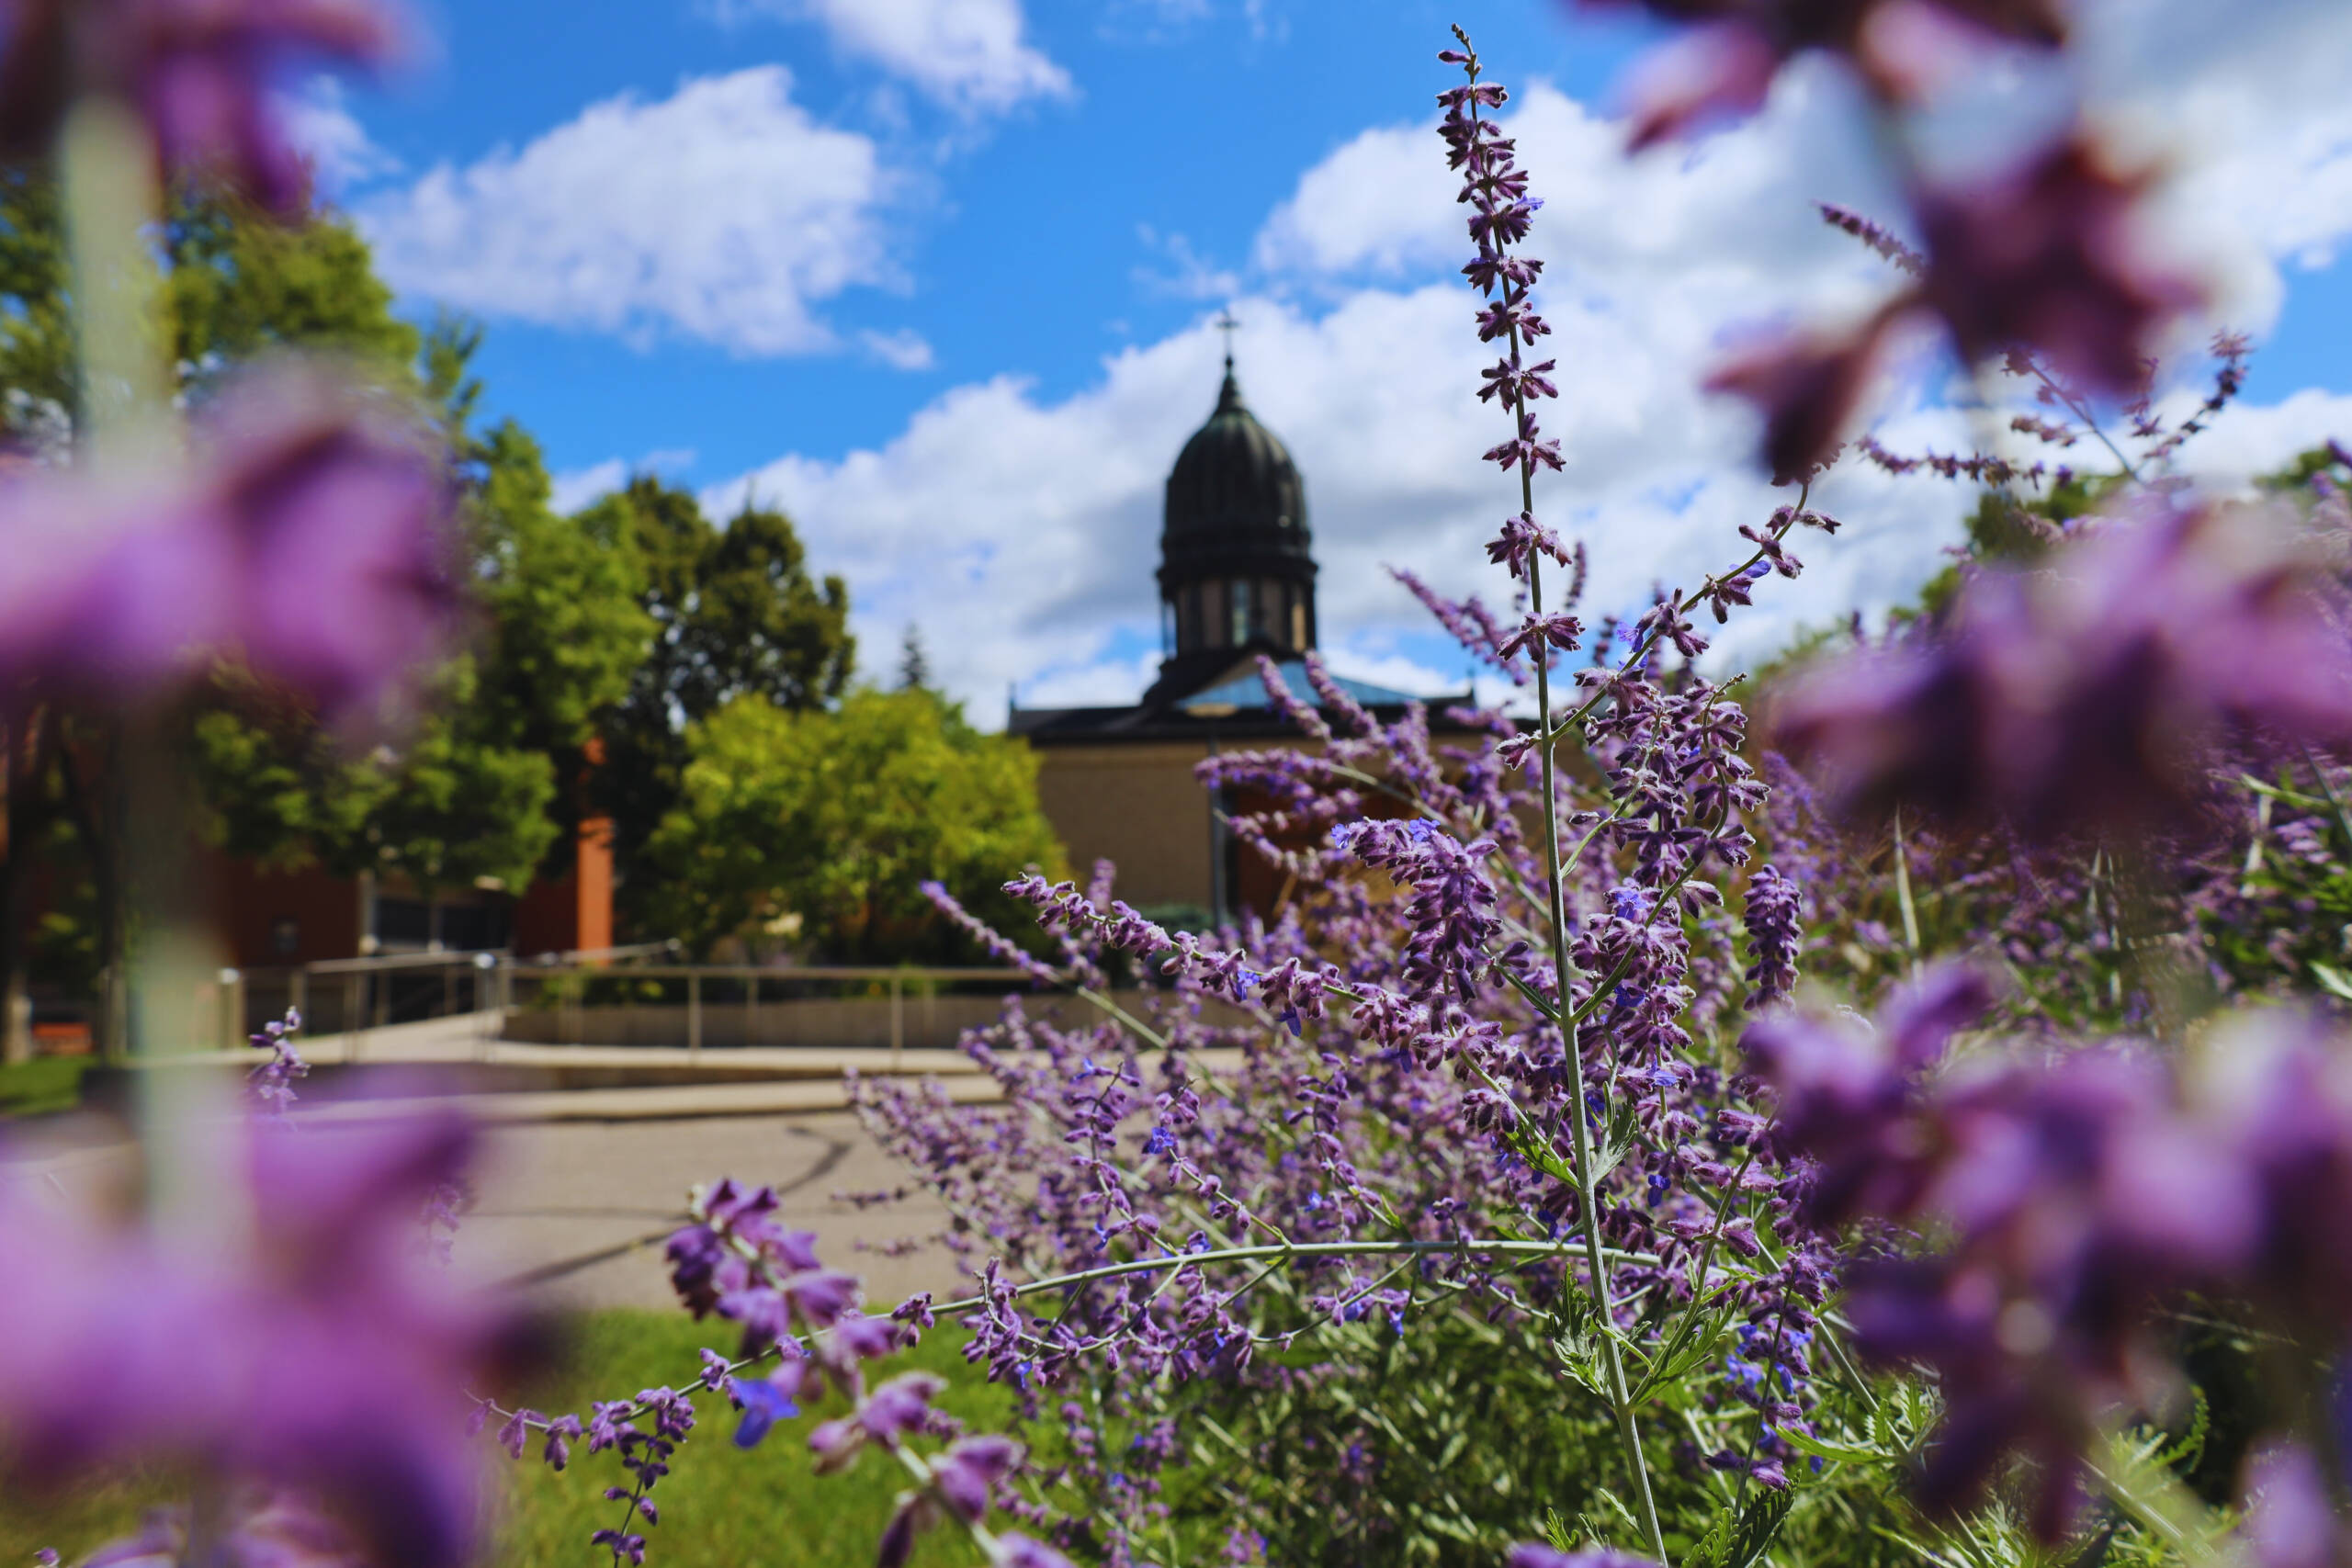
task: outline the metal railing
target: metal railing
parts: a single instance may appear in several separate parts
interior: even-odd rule
[[[224,1044],[235,1045],[290,1008],[303,1014],[305,1034],[345,1036],[347,1055],[373,1030],[469,1013],[494,1013],[503,995],[498,976],[513,960],[501,951],[403,953],[221,971],[220,982],[227,998],[222,1015],[229,1025]]]
[[[894,1062],[910,1044],[949,1045],[963,1029],[995,1018],[1005,992],[1026,983],[1021,970],[989,967],[771,966],[638,964],[623,968],[527,963],[498,966],[506,996],[503,1040],[562,1045],[682,1045],[691,1060],[711,1050],[747,1046],[888,1046]]]
[[[432,1020],[471,1017],[480,1022],[469,1043],[443,1042],[479,1057],[492,1056],[498,1043],[681,1048],[689,1061],[741,1047],[888,1048],[894,1066],[907,1048],[951,1046],[966,1029],[995,1021],[1007,991],[1033,989],[1028,976],[1010,967],[764,966],[661,963],[677,952],[674,942],[651,944],[520,959],[503,952],[401,953],[220,972],[221,1045],[234,1045],[290,1007],[301,1010],[309,1036],[340,1036],[343,1061],[360,1061],[373,1032]]]

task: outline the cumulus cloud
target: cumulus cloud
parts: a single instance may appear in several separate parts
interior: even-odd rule
[[[930,369],[934,362],[934,352],[929,341],[910,328],[890,332],[866,331],[860,333],[860,343],[872,356],[892,368],[911,372]]]
[[[2095,89],[2120,130],[2179,172],[2168,216],[2177,240],[2206,254],[2222,270],[2225,308],[2250,327],[2267,326],[2284,292],[2278,265],[2325,266],[2352,226],[2352,99],[2343,89],[2352,67],[2352,36],[2341,7],[2323,0],[2246,0],[2219,7],[2185,0],[2092,0],[2083,54]]]
[[[939,102],[964,113],[1001,112],[1032,98],[1066,96],[1073,90],[1067,72],[1025,40],[1025,18],[1019,0],[724,0],[716,8],[722,18],[733,20],[753,12],[819,23],[845,54],[875,64]]]
[[[489,315],[625,333],[643,341],[672,332],[753,355],[826,350],[836,341],[816,307],[854,286],[893,281],[881,220],[897,186],[868,137],[820,124],[793,101],[791,73],[775,65],[690,80],[658,103],[625,94],[599,103],[519,149],[502,148],[463,167],[442,164],[402,189],[379,193],[355,205],[384,275],[401,290]]]
[[[1683,585],[1745,555],[1736,529],[1792,498],[1755,475],[1751,414],[1696,389],[1736,322],[1860,311],[1890,284],[1883,263],[1817,220],[1817,199],[1888,212],[1895,206],[1855,132],[1852,103],[1833,71],[1807,67],[1785,75],[1760,117],[1695,145],[1624,159],[1622,126],[1540,83],[1513,104],[1512,130],[1546,204],[1532,246],[1550,263],[1541,297],[1563,397],[1544,414],[1567,465],[1538,488],[1541,511],[1593,552],[1589,613],[1638,611],[1656,584]],[[820,560],[850,577],[865,637],[885,647],[910,618],[922,622],[953,685],[985,715],[1015,681],[1028,704],[1132,699],[1153,664],[1159,489],[1175,453],[1214,400],[1219,344],[1204,318],[1180,333],[1107,359],[1095,384],[1057,402],[1008,378],[947,392],[888,443],[829,462],[790,455],[713,493],[722,512],[747,483],[792,509]],[[1296,455],[1308,484],[1326,645],[1366,676],[1424,690],[1459,689],[1461,662],[1429,639],[1422,611],[1379,569],[1403,565],[1445,592],[1508,600],[1509,583],[1479,548],[1516,502],[1516,485],[1476,459],[1501,434],[1498,414],[1471,396],[1484,355],[1470,331],[1471,299],[1452,273],[1464,241],[1437,141],[1419,123],[1368,129],[1306,172],[1261,227],[1242,312],[1241,378],[1254,407]],[[2301,13],[2280,6],[2265,37],[2204,39],[2152,76],[2137,112],[2160,119],[2168,102],[2237,138],[2184,176],[2245,186],[2230,207],[2240,298],[2279,261],[2352,231],[2331,192],[2339,144],[2301,135],[2299,112],[2256,102],[2263,72],[2308,34]],[[1967,488],[1846,464],[1818,489],[1813,502],[1848,525],[1836,537],[1803,536],[1804,576],[1762,583],[1756,608],[1716,634],[1725,662],[1769,657],[1797,627],[1902,603],[1940,565],[1975,497]],[[1970,448],[2007,437],[1927,348],[1888,376],[1877,431],[1896,450]],[[2225,480],[2274,465],[2342,420],[2346,400],[2307,397],[2235,412],[2189,453],[2190,464]],[[2097,25],[2158,25],[2123,13],[2158,0],[2105,0]],[[2197,21],[2188,0],[2162,0],[2161,25]]]
[[[624,487],[633,475],[690,467],[697,456],[691,450],[663,450],[654,452],[634,462],[618,457],[608,458],[583,468],[559,473],[551,477],[551,506],[556,513],[564,516],[575,513],[608,494]]]
[[[324,191],[337,197],[366,182],[400,171],[401,161],[375,141],[349,107],[345,85],[337,78],[320,74],[284,96],[279,106],[290,139],[311,163]]]

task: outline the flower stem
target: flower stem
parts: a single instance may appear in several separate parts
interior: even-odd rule
[[[114,472],[136,471],[167,451],[171,406],[161,340],[160,276],[143,232],[162,211],[144,130],[130,108],[108,97],[85,97],[70,111],[60,139],[58,156],[79,372],[78,410],[83,460]]]

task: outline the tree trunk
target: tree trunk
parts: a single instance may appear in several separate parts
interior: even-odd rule
[[[29,795],[33,781],[36,732],[32,724],[12,724],[0,730],[0,787],[6,790],[5,825],[0,827],[0,1063],[14,1065],[31,1060],[33,1054],[22,929],[22,902],[30,826]]]
[[[67,811],[89,860],[94,900],[99,976],[92,1029],[94,1047],[103,1061],[119,1065],[128,1056],[129,984],[121,855],[127,807],[121,725],[112,718],[102,720],[97,780],[89,781],[61,733],[56,753]]]

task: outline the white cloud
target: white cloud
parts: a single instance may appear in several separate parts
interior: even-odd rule
[[[824,350],[836,340],[814,307],[854,286],[893,282],[880,220],[896,189],[869,138],[818,123],[791,99],[792,76],[779,65],[686,81],[670,98],[647,104],[629,93],[594,105],[518,150],[503,148],[462,168],[442,164],[402,190],[379,194],[356,206],[385,276],[402,290],[489,315],[626,333],[643,341],[670,331],[753,355]]]
[[[934,363],[934,353],[930,342],[910,328],[892,332],[866,331],[860,333],[860,342],[869,354],[892,368],[910,372],[931,369]]]
[[[360,185],[401,170],[400,159],[376,143],[349,108],[344,85],[337,78],[320,74],[283,97],[277,106],[292,142],[309,159],[323,189],[332,196],[341,195]]]
[[[1032,98],[1067,96],[1072,89],[1068,73],[1025,40],[1025,21],[1020,0],[721,0],[714,8],[724,20],[754,12],[818,22],[845,54],[875,63],[937,101],[966,113],[1002,112]]]
[[[688,449],[666,449],[650,453],[633,463],[619,457],[608,458],[584,468],[555,474],[551,481],[551,506],[558,514],[569,516],[579,512],[605,496],[624,487],[633,475],[691,467],[697,454]]]
[[[552,477],[552,508],[560,515],[571,515],[625,486],[632,468],[623,458],[609,458],[582,469],[557,474]]]
[[[1137,227],[1137,238],[1148,250],[1157,252],[1166,259],[1167,270],[1140,265],[1131,273],[1136,282],[1151,294],[1187,299],[1216,299],[1233,297],[1246,287],[1239,272],[1219,267],[1200,254],[1182,232],[1163,233],[1148,223]]]
[[[1859,310],[1889,286],[1882,263],[1816,220],[1817,198],[1883,212],[1894,206],[1860,147],[1846,90],[1826,68],[1787,75],[1760,118],[1695,145],[1624,160],[1620,127],[1541,84],[1513,105],[1513,131],[1545,206],[1532,246],[1551,264],[1541,298],[1563,397],[1544,412],[1567,468],[1539,487],[1539,510],[1593,552],[1588,613],[1638,609],[1654,583],[1687,584],[1745,556],[1737,530],[1790,498],[1755,477],[1751,414],[1696,389],[1732,323]],[[1213,400],[1219,344],[1205,321],[1107,360],[1095,385],[1054,403],[1007,378],[953,390],[924,408],[895,440],[831,462],[789,455],[713,494],[722,511],[748,481],[795,513],[817,558],[850,579],[864,637],[886,648],[909,618],[921,621],[950,683],[984,717],[1015,680],[1026,705],[1131,699],[1150,671],[1160,489],[1170,462]],[[1478,591],[1500,610],[1510,585],[1479,547],[1516,502],[1516,485],[1476,459],[1500,435],[1500,415],[1473,396],[1483,355],[1470,330],[1471,299],[1448,275],[1466,243],[1437,139],[1420,124],[1367,130],[1305,174],[1261,230],[1238,355],[1251,403],[1297,456],[1308,485],[1326,645],[1368,677],[1430,690],[1459,685],[1459,665],[1427,651],[1424,614],[1379,568],[1400,564],[1451,594]],[[1756,607],[1716,634],[1725,661],[1767,657],[1797,627],[1902,603],[1939,564],[1974,496],[1968,488],[1846,464],[1814,500],[1847,525],[1836,537],[1802,536],[1803,576],[1762,582]],[[2223,211],[2239,231],[2240,289],[2288,255],[2352,231],[2333,193],[2335,143],[2302,135],[2295,111],[2256,103],[2261,66],[2286,45],[2229,35],[2149,90],[2145,104],[2229,102],[2245,141],[2214,150],[2242,190]],[[2271,466],[2341,423],[2352,400],[2311,397],[2233,412],[2189,453],[2190,466],[2222,479]],[[1892,378],[1877,428],[1896,450],[1975,448],[1987,437],[1920,376],[1932,359]],[[2309,43],[2301,14],[2281,9],[2278,27]],[[2188,0],[2165,0],[2167,17],[2196,10]]]
[[[2352,101],[2343,85],[2352,74],[2352,34],[2340,6],[2324,0],[2243,0],[2220,7],[2191,0],[2092,0],[2084,28],[2086,69],[2116,131],[2177,175],[2165,205],[2163,228],[2170,243],[2201,260],[2221,285],[2216,315],[2232,325],[2260,333],[2274,323],[2287,286],[2282,266],[2324,266],[2352,227]]]

